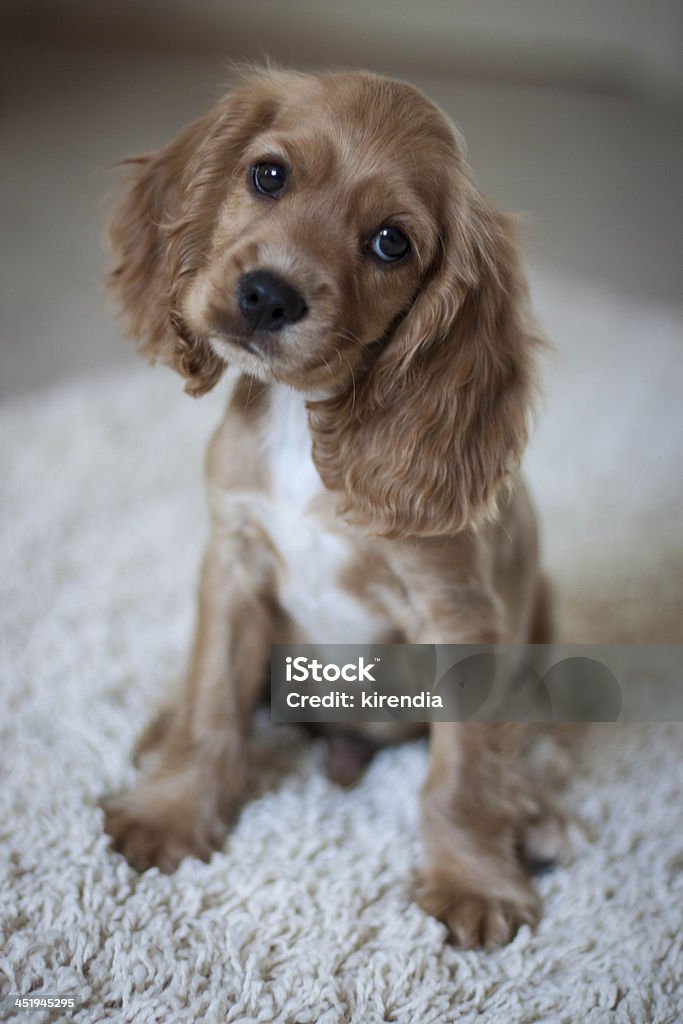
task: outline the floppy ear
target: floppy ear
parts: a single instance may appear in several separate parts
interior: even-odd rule
[[[118,303],[127,333],[137,340],[139,349],[152,362],[159,361],[172,366],[187,379],[186,390],[195,396],[205,393],[218,381],[225,367],[206,342],[189,334],[178,313],[179,298],[207,257],[218,208],[227,188],[236,162],[251,134],[266,127],[275,114],[276,101],[266,74],[248,81],[199,120],[183,130],[170,144],[156,153],[123,162],[134,169],[128,189],[115,209],[109,225],[109,240],[117,263],[107,281]]]
[[[441,255],[412,305],[373,364],[349,394],[309,405],[315,463],[326,486],[344,493],[342,515],[372,532],[386,537],[447,535],[495,516],[497,495],[519,460],[527,438],[527,421],[534,380],[533,349],[538,341],[527,308],[527,289],[510,220],[490,207],[469,182],[463,198],[447,219]]]

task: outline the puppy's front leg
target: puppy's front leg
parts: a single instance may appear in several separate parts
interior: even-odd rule
[[[518,857],[521,833],[535,810],[530,786],[520,770],[518,757],[525,726],[505,724],[434,722],[430,728],[430,763],[422,794],[422,825],[426,859],[417,896],[423,908],[446,924],[455,943],[466,948],[501,946],[510,940],[522,923],[535,923],[539,909],[538,896]],[[504,611],[495,597],[482,587],[453,591],[448,601],[441,601],[438,609],[424,608],[423,636],[437,643],[497,643],[508,635]]]
[[[133,790],[103,800],[106,830],[112,837],[114,845],[138,871],[156,865],[166,872],[174,869],[182,858],[191,854],[207,860],[224,835],[225,823],[239,802],[245,774],[245,730],[264,679],[275,613],[272,595],[272,551],[259,528],[238,518],[235,526],[216,525],[204,558],[199,591],[198,619],[187,678],[179,705],[148,732],[147,741],[158,743],[153,766]]]
[[[491,948],[508,943],[522,923],[534,923],[538,916],[538,896],[518,859],[516,850],[520,823],[531,810],[525,804],[525,787],[514,768],[520,734],[519,726],[438,722],[431,726],[430,765],[422,796],[422,817],[426,864],[419,890],[420,905],[447,925],[456,943],[468,949],[481,945]]]

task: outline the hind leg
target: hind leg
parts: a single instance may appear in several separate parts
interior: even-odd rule
[[[377,750],[376,744],[366,737],[359,734],[341,732],[328,736],[327,741],[327,750],[325,764],[326,773],[331,780],[342,786],[347,787],[353,785],[360,777],[367,766],[374,756]]]

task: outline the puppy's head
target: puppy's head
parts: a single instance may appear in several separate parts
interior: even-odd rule
[[[110,278],[128,328],[148,356],[174,365],[187,379],[187,390],[198,395],[213,387],[228,363],[262,380],[285,383],[309,396],[314,458],[325,484],[345,494],[345,514],[369,529],[389,536],[451,533],[491,513],[497,491],[520,454],[526,438],[526,409],[531,382],[532,336],[527,325],[525,288],[509,223],[486,203],[472,184],[455,132],[438,109],[411,86],[365,73],[310,75],[268,71],[246,79],[213,110],[156,154],[133,161],[134,178],[113,216],[110,233],[117,264]]]

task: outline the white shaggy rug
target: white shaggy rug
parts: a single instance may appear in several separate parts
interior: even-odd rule
[[[221,405],[220,395],[192,403],[172,374],[139,366],[138,372],[81,380],[6,406],[0,413],[2,453],[1,613],[0,968],[2,991],[81,995],[74,1021],[368,1024],[423,1024],[481,1020],[498,1023],[673,1022],[683,1020],[683,726],[594,727],[565,799],[595,834],[570,865],[538,880],[546,911],[536,933],[524,928],[509,947],[493,954],[459,952],[444,943],[444,927],[424,915],[410,899],[411,877],[420,859],[417,795],[425,765],[425,746],[417,743],[381,754],[356,789],[343,793],[323,778],[320,749],[264,722],[255,733],[251,799],[224,850],[207,865],[187,861],[174,876],[137,875],[108,848],[96,799],[130,779],[129,752],[133,739],[163,693],[182,670],[192,621],[194,584],[205,527],[200,474],[202,448]],[[545,525],[546,560],[559,590],[562,639],[579,642],[683,640],[683,410],[681,312],[638,304],[579,283],[544,278],[535,283],[536,305],[561,352],[547,372],[547,398],[527,464]],[[49,1019],[44,1016],[4,1012],[7,1020]]]

